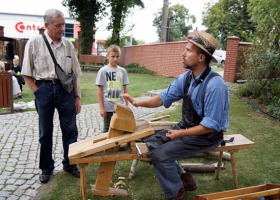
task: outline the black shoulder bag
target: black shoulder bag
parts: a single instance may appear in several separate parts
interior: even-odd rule
[[[45,34],[43,34],[43,38],[47,46],[54,63],[55,67],[55,70],[58,77],[62,85],[65,92],[69,93],[73,90],[74,82],[74,74],[72,70],[71,69],[71,73],[66,74],[59,64],[57,62],[55,58],[52,50],[49,43],[46,38]]]

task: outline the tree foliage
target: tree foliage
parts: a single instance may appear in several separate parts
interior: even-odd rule
[[[169,41],[176,41],[181,40],[182,35],[188,35],[188,33],[192,28],[192,24],[196,22],[196,19],[194,15],[190,15],[189,13],[189,9],[185,8],[183,5],[177,4],[176,5],[169,7],[169,31],[166,32],[169,32]],[[161,28],[162,24],[162,10],[161,10],[157,12],[153,21],[153,27],[154,25],[157,29],[158,36],[160,37]]]
[[[130,11],[134,6],[139,6],[143,8],[144,8],[144,4],[143,4],[142,0],[106,0],[106,1],[111,7],[111,15],[110,22],[107,28],[108,30],[112,30],[112,32],[111,37],[107,40],[106,45],[107,47],[111,44],[121,45],[121,37],[120,32],[124,29],[125,25],[125,21],[126,17]]]
[[[279,119],[280,119],[280,79],[279,81],[280,73],[280,29],[279,25],[280,19],[280,8],[278,0],[268,0],[264,1],[260,0],[250,0],[250,5],[249,3],[248,8],[252,21],[257,24],[254,39],[253,51],[249,52],[246,56],[246,62],[241,71],[243,75],[247,80],[247,82],[244,87],[248,87],[249,95],[259,99],[264,103],[269,105],[268,107],[271,114]]]
[[[69,15],[77,20],[80,24],[79,43],[80,49],[80,53],[83,54],[91,54],[92,48],[92,44],[94,40],[93,36],[94,32],[93,28],[95,27],[95,23],[97,22],[99,18],[99,14],[103,13],[105,8],[104,4],[101,2],[97,0],[78,0],[80,1],[72,0],[63,0],[62,4],[68,8],[70,12],[69,11]]]
[[[212,34],[217,38],[219,38],[221,47],[225,50],[226,44],[226,38],[229,36],[237,36],[243,41],[252,41],[253,36],[255,31],[255,25],[250,19],[248,9],[248,5],[250,0],[220,0],[213,5],[210,3],[208,3],[204,12],[203,13],[203,25],[207,26],[207,31]]]

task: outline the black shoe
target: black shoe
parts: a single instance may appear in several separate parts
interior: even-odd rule
[[[184,200],[185,195],[185,191],[183,186],[181,189],[180,187],[180,191],[179,189],[177,196],[172,198],[166,198],[166,200]]]
[[[52,172],[46,171],[42,171],[42,172],[39,177],[40,182],[45,184],[46,183],[49,181],[53,172],[51,171]]]
[[[72,175],[78,178],[80,178],[80,172],[77,167],[72,167],[74,168],[65,169],[64,167],[64,171],[71,174]]]
[[[197,187],[196,183],[190,171],[186,171],[186,172],[181,174],[181,180],[182,180],[185,191],[194,191],[198,188]]]

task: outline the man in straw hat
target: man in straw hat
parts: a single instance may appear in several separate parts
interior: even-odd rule
[[[150,150],[148,154],[157,176],[165,194],[166,199],[177,200],[184,199],[185,191],[192,191],[197,188],[196,184],[190,172],[183,169],[177,162],[177,160],[188,158],[196,155],[200,153],[212,150],[218,147],[223,142],[223,132],[228,128],[229,120],[228,114],[229,106],[228,88],[222,78],[209,67],[210,61],[214,59],[213,54],[218,45],[216,40],[211,34],[201,31],[187,42],[186,48],[182,54],[184,67],[190,71],[184,73],[179,76],[163,91],[157,96],[142,100],[137,100],[127,94],[121,96],[126,99],[135,106],[148,107],[156,107],[163,106],[167,108],[174,102],[183,99],[182,110],[182,119],[179,123],[159,132],[144,140]]]

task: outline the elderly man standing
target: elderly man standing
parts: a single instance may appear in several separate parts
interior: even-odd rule
[[[150,159],[165,194],[166,199],[173,200],[183,200],[185,196],[185,191],[192,191],[196,189],[197,185],[189,171],[184,171],[182,167],[177,163],[177,160],[188,158],[203,152],[212,150],[219,146],[223,140],[223,132],[228,128],[229,120],[228,116],[229,106],[228,88],[222,78],[209,67],[210,59],[214,59],[213,54],[218,45],[216,39],[210,34],[200,30],[197,35],[188,42],[185,50],[182,54],[184,65],[189,71],[177,77],[177,79],[171,83],[167,89],[162,92],[157,96],[138,101],[127,94],[121,96],[126,99],[135,106],[148,107],[156,107],[161,106],[170,107],[173,102],[183,99],[182,112],[182,120],[178,124],[173,126],[166,130],[161,131],[146,139],[145,141],[150,150],[148,156]]]
[[[73,90],[69,93],[63,90],[61,82],[56,74],[54,63],[42,35],[38,35],[30,39],[25,47],[24,58],[22,66],[22,74],[26,83],[35,96],[35,103],[37,112],[39,116],[39,129],[40,155],[39,167],[42,171],[42,172],[38,179],[43,183],[47,183],[49,181],[54,169],[54,161],[52,156],[53,140],[53,122],[55,109],[57,110],[59,117],[62,134],[63,146],[64,150],[63,169],[67,172],[78,178],[80,177],[80,173],[76,165],[70,165],[68,157],[69,145],[77,141],[78,135],[78,131],[76,121],[76,115],[80,113],[81,107],[80,100],[81,96],[79,78],[81,75],[81,71],[80,67],[73,44],[68,40],[62,37],[65,29],[65,19],[63,13],[56,9],[50,9],[45,12],[44,17],[44,23],[46,28],[45,35],[48,43],[49,43],[57,62],[67,74],[73,71],[75,76]]]

